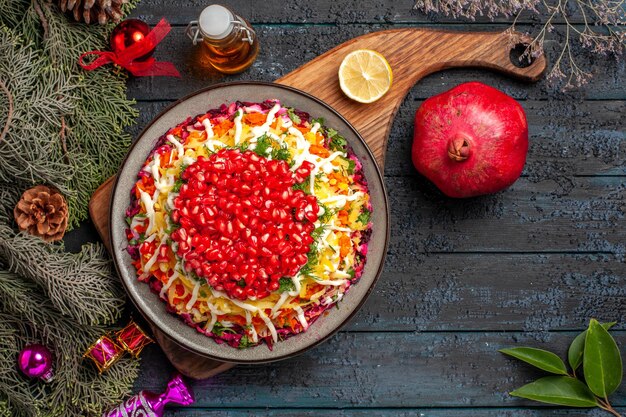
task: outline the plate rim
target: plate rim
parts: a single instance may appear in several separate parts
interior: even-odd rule
[[[235,81],[212,84],[184,96],[169,104],[148,122],[132,142],[118,168],[118,173],[126,164],[135,147],[139,142],[141,137],[162,117],[175,107],[187,100],[211,90],[235,86],[265,86],[281,88],[301,95],[316,102],[330,112],[334,114],[347,125],[361,142],[372,161],[381,186],[386,222],[386,229],[384,235],[383,253],[377,270],[369,287],[359,302],[353,308],[346,318],[324,336],[319,338],[312,343],[293,352],[266,359],[235,360],[225,359],[217,355],[208,354],[188,346],[177,339],[168,328],[164,328],[155,323],[143,309],[139,307],[119,266],[116,254],[121,250],[114,245],[113,238],[113,207],[120,179],[120,175],[116,173],[109,204],[109,226],[108,235],[113,253],[111,255],[116,272],[128,297],[132,302],[135,308],[152,327],[156,328],[171,341],[186,350],[201,357],[221,362],[240,364],[259,364],[275,362],[295,357],[321,344],[339,332],[361,309],[370,296],[382,273],[387,255],[391,231],[388,195],[383,174],[380,167],[369,146],[355,127],[340,113],[324,101],[310,94],[295,87],[274,82],[245,80],[247,81]]]

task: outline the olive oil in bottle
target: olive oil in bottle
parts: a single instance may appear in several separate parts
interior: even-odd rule
[[[224,6],[215,4],[207,7],[202,11],[197,21],[191,21],[185,32],[195,45],[200,44],[202,60],[207,62],[218,71],[227,74],[233,74],[241,72],[250,67],[258,55],[259,45],[256,34],[248,22]]]

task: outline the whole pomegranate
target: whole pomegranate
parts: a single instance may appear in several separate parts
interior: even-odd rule
[[[511,185],[520,176],[525,163],[528,146],[528,128],[525,114],[519,103],[499,90],[478,82],[469,82],[457,86],[446,92],[427,99],[416,112],[412,156],[413,163],[418,171],[430,180],[448,197],[461,198],[495,193]]]

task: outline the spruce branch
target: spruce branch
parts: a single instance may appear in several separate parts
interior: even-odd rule
[[[114,173],[130,142],[124,128],[132,124],[137,114],[132,101],[126,99],[125,79],[107,70],[84,72],[76,63],[77,57],[84,51],[105,48],[110,27],[92,27],[71,23],[48,0],[0,0],[0,161],[0,257],[0,417],[81,417],[101,414],[103,408],[118,402],[131,388],[138,371],[138,361],[123,358],[102,376],[81,356],[86,348],[104,333],[111,330],[110,325],[120,318],[124,302],[123,292],[112,270],[109,258],[101,245],[85,245],[78,254],[66,253],[62,245],[50,245],[39,239],[15,231],[12,211],[23,191],[35,184],[45,184],[61,190],[69,203],[71,224],[75,226],[87,216],[87,205],[93,191],[106,178]],[[56,378],[49,384],[33,384],[19,374],[15,366],[16,353],[28,343],[41,342],[54,351]]]
[[[99,375],[90,363],[82,359],[82,353],[100,336],[110,330],[107,326],[78,325],[72,317],[61,314],[36,284],[0,268],[0,325],[0,394],[15,412],[19,410],[30,416],[46,415],[50,417],[81,416],[101,413],[102,409],[121,399],[128,391],[138,371],[138,361],[124,358],[117,363],[104,375]],[[18,373],[14,363],[18,351],[28,343],[34,342],[45,343],[55,354],[55,379],[49,384],[31,384]]]
[[[65,253],[60,245],[41,245],[38,238],[22,233],[16,233],[8,226],[0,224],[0,260],[12,271],[39,284],[46,293],[55,307],[63,314],[70,315],[80,323],[85,325],[110,324],[119,319],[125,300],[121,287],[111,268],[111,263],[102,245],[85,245],[79,254]]]

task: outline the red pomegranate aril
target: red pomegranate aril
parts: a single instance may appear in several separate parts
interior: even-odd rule
[[[312,223],[316,221],[317,219],[317,214],[311,211],[305,211],[305,216],[307,220],[308,220]]]
[[[249,151],[242,153],[236,150],[221,150],[207,158],[202,157],[186,169],[182,176],[185,182],[175,200],[171,220],[180,227],[170,235],[178,247],[177,254],[186,258],[186,270],[195,272],[217,290],[223,290],[231,297],[243,300],[264,298],[279,288],[279,279],[284,276],[293,276],[307,260],[308,245],[313,241],[309,234],[313,230],[319,209],[315,196],[308,196],[300,190],[294,191],[291,187],[297,182],[301,182],[309,176],[314,165],[306,161],[292,174],[286,161],[270,160]],[[291,212],[296,207],[297,216]]]

